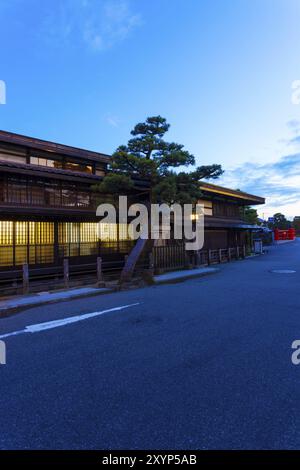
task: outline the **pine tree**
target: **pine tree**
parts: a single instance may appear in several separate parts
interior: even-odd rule
[[[164,137],[170,126],[164,117],[156,116],[147,118],[145,122],[137,124],[131,132],[132,137],[127,144],[120,146],[112,156],[108,174],[104,178],[102,182],[93,188],[101,193],[112,194],[129,194],[134,186],[134,180],[143,180],[148,181],[150,201],[159,203],[163,202],[171,204],[176,202],[181,204],[188,203],[195,203],[201,196],[199,185],[199,180],[211,178],[215,179],[223,173],[221,165],[216,164],[199,166],[192,171],[175,171],[181,167],[195,167],[195,157],[191,154],[181,144],[165,142]]]

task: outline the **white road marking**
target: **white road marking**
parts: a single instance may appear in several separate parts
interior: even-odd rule
[[[97,312],[90,313],[82,315],[78,315],[70,317],[52,321],[26,326],[23,330],[14,331],[0,336],[0,339],[22,334],[29,333],[34,333],[63,326],[69,324],[75,323],[81,321],[91,318],[99,316],[103,314],[115,311],[119,311],[127,308],[139,305],[140,303],[136,303],[120,306]]]

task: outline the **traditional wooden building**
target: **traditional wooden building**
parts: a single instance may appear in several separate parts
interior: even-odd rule
[[[200,202],[204,204],[205,220],[205,240],[204,249],[218,249],[245,245],[248,242],[247,237],[251,231],[255,230],[256,227],[245,222],[244,218],[244,210],[245,206],[251,206],[265,203],[265,199],[248,193],[223,187],[213,184],[203,182],[200,186],[203,194],[203,198]]]
[[[68,258],[73,267],[94,264],[97,256],[101,256],[104,264],[124,262],[124,257],[131,251],[134,243],[130,238],[127,224],[102,224],[100,237],[97,228],[96,206],[101,202],[92,188],[105,175],[109,161],[108,155],[6,132],[0,130],[0,279],[13,278],[25,262],[29,264],[31,274],[52,273],[63,264],[63,258]],[[244,244],[246,232],[252,228],[243,221],[241,207],[246,205],[263,204],[264,198],[206,183],[201,183],[205,213],[205,248],[221,248]],[[139,200],[139,195],[147,193],[147,186],[145,182],[137,181],[131,197],[133,201]],[[102,196],[103,203],[110,196]]]
[[[32,274],[52,272],[56,266],[62,266],[63,259],[67,257],[73,266],[93,264],[97,256],[102,256],[104,263],[116,263],[131,251],[133,244],[128,233],[128,226],[123,224],[102,224],[100,238],[98,236],[98,221],[96,214],[96,207],[101,202],[105,202],[107,197],[103,196],[101,200],[92,188],[96,183],[100,182],[105,174],[109,159],[108,155],[0,131],[0,278],[9,277],[11,273],[21,269],[23,263],[28,263]],[[137,181],[137,187],[133,194],[141,192],[142,183]]]

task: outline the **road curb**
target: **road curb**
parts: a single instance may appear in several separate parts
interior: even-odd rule
[[[108,294],[116,292],[116,289],[112,288],[99,289],[95,288],[95,291],[85,293],[79,292],[65,297],[43,300],[42,298],[38,301],[26,303],[14,306],[0,307],[0,319],[22,312],[29,309],[46,305],[70,301],[81,298],[86,298]],[[173,284],[182,282],[186,280],[199,277],[203,277],[208,275],[215,274],[221,270],[218,268],[201,268],[192,270],[171,272],[156,276],[153,277],[153,285]],[[35,299],[38,299],[38,294],[36,294]]]
[[[91,292],[83,294],[84,293],[79,293],[66,297],[54,299],[46,300],[38,302],[34,302],[13,307],[0,307],[0,319],[4,318],[31,308],[39,307],[45,305],[58,303],[63,302],[71,301],[75,299],[81,298],[85,298],[103,295],[115,292],[114,289],[107,288],[107,289],[101,291],[95,289],[95,292]]]
[[[204,268],[200,270],[195,269],[193,273],[190,269],[188,273],[184,273],[184,271],[178,272],[173,272],[165,274],[159,275],[153,277],[154,285],[173,284],[181,282],[190,279],[194,278],[207,276],[219,272],[221,268]]]

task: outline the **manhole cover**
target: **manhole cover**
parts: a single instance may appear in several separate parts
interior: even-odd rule
[[[280,269],[276,270],[271,270],[272,273],[283,274],[291,274],[296,272],[295,270],[285,269]]]

